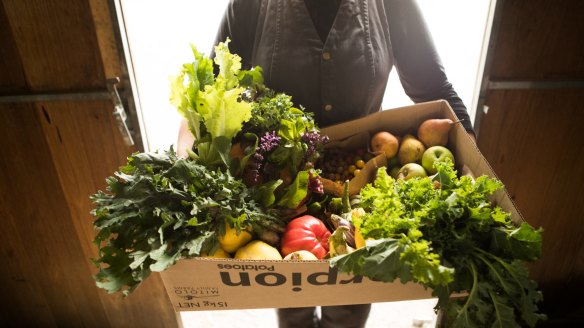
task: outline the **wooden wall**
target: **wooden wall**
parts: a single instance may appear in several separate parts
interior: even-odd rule
[[[89,195],[105,187],[105,178],[125,162],[126,156],[138,148],[125,146],[112,116],[112,101],[67,100],[18,103],[0,103],[0,263],[0,326],[70,327],[176,327],[178,323],[158,275],[154,275],[125,300],[119,295],[110,295],[96,287],[92,277],[96,270],[89,260],[97,254],[92,242],[94,234]],[[106,79],[124,74],[114,36],[107,0],[86,0],[36,1],[4,0],[0,3],[0,96],[19,94],[76,92],[91,90],[105,90]]]
[[[488,113],[482,117],[478,145],[506,186],[519,209],[530,224],[544,228],[543,258],[531,267],[531,276],[539,282],[544,294],[544,309],[550,316],[549,324],[569,323],[575,320],[581,324],[584,316],[584,186],[584,88],[557,88],[501,89],[488,91],[486,99]],[[489,72],[491,81],[530,81],[541,82],[584,81],[584,23],[581,18],[584,13],[584,1],[576,0],[563,1],[543,0],[504,0],[499,29]]]

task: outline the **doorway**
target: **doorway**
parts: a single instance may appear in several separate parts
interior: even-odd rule
[[[170,86],[169,77],[178,74],[182,64],[192,60],[190,44],[195,45],[200,52],[209,53],[213,45],[215,34],[228,0],[177,0],[173,1],[137,0],[119,0],[123,15],[123,20],[133,66],[144,126],[143,137],[148,151],[167,148],[176,143],[180,116],[169,101]],[[448,78],[467,107],[473,121],[476,113],[477,100],[484,61],[484,45],[489,36],[489,14],[496,0],[445,0],[441,1],[419,0],[419,4],[433,37]],[[414,301],[375,304],[367,327],[387,327],[387,313],[395,313],[396,321],[392,327],[428,327],[435,324],[436,317],[433,311],[435,300]],[[269,309],[255,310],[208,312],[182,312],[181,317],[184,327],[221,327],[223,320],[233,323],[254,322],[256,327],[275,327],[275,312]],[[382,107],[388,109],[413,104],[402,88],[394,69],[390,76]]]

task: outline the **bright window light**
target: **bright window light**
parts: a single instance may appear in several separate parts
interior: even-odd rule
[[[417,0],[434,40],[435,45],[440,56],[449,80],[467,108],[471,117],[474,122],[476,100],[475,87],[482,77],[481,62],[481,54],[490,6],[496,0],[475,0],[471,1],[465,0]],[[382,106],[385,109],[414,104],[405,94],[394,69],[391,73]]]
[[[152,0],[121,0],[122,8],[134,70],[144,125],[143,138],[145,138],[148,150],[167,149],[176,142],[180,117],[176,109],[169,103],[170,85],[169,77],[179,74],[182,64],[193,60],[190,44],[195,45],[200,52],[210,54],[218,27],[228,0],[174,0],[170,1]]]

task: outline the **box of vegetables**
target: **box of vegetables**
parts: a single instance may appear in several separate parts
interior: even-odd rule
[[[174,149],[130,155],[127,164],[107,180],[108,188],[93,195],[96,234],[95,243],[98,248],[96,284],[109,292],[127,296],[155,271],[160,273],[171,302],[177,311],[291,307],[352,304],[437,297],[436,309],[444,313],[447,326],[533,326],[546,316],[538,312],[537,304],[543,297],[530,277],[525,263],[539,259],[543,233],[524,222],[507,193],[446,102],[438,101],[385,111],[320,130],[312,116],[286,94],[272,90],[263,83],[261,68],[242,70],[239,56],[229,53],[228,42],[218,44],[213,61],[193,48],[194,62],[185,64],[172,84],[171,101],[186,120],[196,141],[185,158],[177,156]]]

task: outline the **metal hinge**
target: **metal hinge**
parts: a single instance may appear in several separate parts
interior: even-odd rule
[[[127,115],[120,97],[117,89],[116,85],[120,83],[119,77],[107,79],[107,88],[110,94],[114,107],[113,115],[116,119],[117,125],[127,146],[133,146],[134,142],[128,127],[127,124]]]
[[[86,101],[111,99],[114,106],[113,114],[116,119],[116,122],[126,145],[133,146],[134,142],[131,134],[127,125],[127,115],[122,102],[116,85],[120,83],[120,77],[107,79],[106,83],[107,91],[88,91],[65,93],[39,93],[12,95],[4,95],[0,96],[0,103],[20,103],[31,102],[54,101]]]

